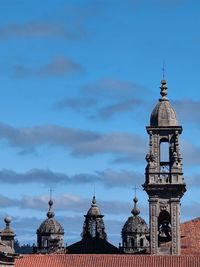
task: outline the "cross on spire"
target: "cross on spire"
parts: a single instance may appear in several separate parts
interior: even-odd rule
[[[133,215],[134,216],[136,216],[140,214],[140,211],[137,206],[138,198],[136,196],[136,191],[140,189],[135,185],[133,189],[134,189],[135,193],[135,196],[133,200],[134,204],[134,206],[131,212]]]
[[[137,190],[139,190],[139,189],[136,184],[133,189],[132,187],[133,191],[134,189],[135,197],[136,197]]]
[[[162,72],[163,76],[163,80],[165,80],[166,69],[166,65],[164,60],[163,62]]]
[[[52,195],[53,191],[55,191],[51,186],[49,190],[50,194],[50,200],[52,200]]]
[[[95,183],[93,184],[94,188],[94,192],[93,194],[95,197],[96,193]]]

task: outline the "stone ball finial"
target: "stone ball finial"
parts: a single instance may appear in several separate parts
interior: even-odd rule
[[[10,224],[12,220],[10,216],[6,216],[8,217],[5,217],[4,221],[8,226]]]
[[[140,214],[140,211],[137,206],[138,198],[135,196],[133,200],[134,202],[134,207],[131,212],[133,215],[134,216],[136,216]]]
[[[55,214],[52,210],[53,202],[51,198],[48,203],[49,205],[49,211],[47,212],[47,216],[49,219],[54,217],[55,215]]]
[[[164,100],[168,100],[167,97],[167,81],[165,80],[161,80],[161,84],[160,89],[161,89],[160,94],[161,96],[160,101]]]
[[[48,211],[47,214],[47,216],[49,219],[54,217],[55,215],[56,214],[52,211]]]
[[[51,198],[48,203],[50,205],[48,206],[53,206],[53,202]]]

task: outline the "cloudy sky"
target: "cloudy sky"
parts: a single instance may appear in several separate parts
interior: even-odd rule
[[[36,242],[36,230],[45,218],[48,207],[49,188],[53,187],[54,206],[56,217],[62,224],[65,230],[65,241],[69,244],[79,240],[85,212],[89,209],[95,186],[96,199],[104,216],[109,241],[118,244],[121,239],[120,234],[123,224],[130,215],[134,193],[134,185],[140,188],[137,193],[142,216],[148,221],[148,203],[146,195],[141,186],[144,182],[145,156],[148,150],[148,138],[145,128],[149,123],[150,114],[159,97],[159,88],[162,75],[162,65],[165,60],[169,97],[178,114],[179,120],[184,129],[181,139],[181,146],[184,159],[184,171],[187,184],[187,192],[183,198],[181,221],[200,216],[199,188],[200,184],[200,101],[199,84],[200,62],[200,20],[199,13],[200,3],[196,0],[60,0],[0,0],[0,185],[0,227],[4,228],[3,219],[6,215],[12,216],[14,229],[20,243]]]

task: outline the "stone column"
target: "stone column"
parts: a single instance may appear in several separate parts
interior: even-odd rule
[[[172,239],[172,249],[171,254],[174,255],[180,255],[180,204],[179,200],[175,199],[171,199],[171,226],[172,231],[171,235]]]
[[[158,229],[157,208],[157,204],[158,200],[156,199],[151,199],[153,198],[149,199],[149,207],[150,215],[149,213],[150,219],[150,253],[153,254],[157,254],[158,250]]]

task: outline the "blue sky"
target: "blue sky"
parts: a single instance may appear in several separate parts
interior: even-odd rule
[[[148,138],[145,128],[149,123],[150,114],[159,97],[159,88],[162,75],[162,65],[165,60],[169,97],[178,114],[179,120],[184,129],[181,139],[181,146],[184,159],[184,172],[188,190],[182,201],[182,221],[199,216],[200,212],[199,194],[200,152],[200,99],[199,88],[200,52],[199,11],[200,5],[198,1],[180,0],[124,0],[109,0],[49,1],[0,0],[0,149],[0,181],[1,185],[0,200],[0,214],[3,228],[3,219],[7,214],[13,217],[13,227],[20,243],[36,242],[36,230],[46,215],[50,187],[54,188],[53,196],[56,216],[65,229],[65,240],[69,244],[80,239],[84,215],[89,209],[95,185],[96,198],[104,216],[109,241],[118,244],[121,240],[120,234],[123,224],[130,215],[135,184],[141,189],[137,192],[142,216],[148,221],[148,203],[146,193],[142,191],[141,185],[144,181],[145,156],[148,151]]]

